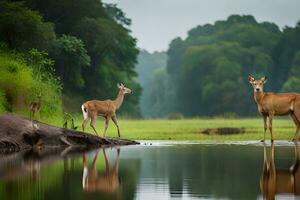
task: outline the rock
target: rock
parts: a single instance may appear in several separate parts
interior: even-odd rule
[[[209,128],[202,131],[200,132],[202,133],[210,135],[223,135],[236,134],[245,133],[245,129],[243,128],[233,128],[228,127],[224,128]]]
[[[0,152],[6,153],[19,151],[27,149],[36,148],[57,148],[74,147],[85,148],[86,150],[100,147],[104,146],[127,145],[135,144],[139,144],[138,142],[126,139],[120,138],[112,138],[95,136],[84,132],[67,129],[50,125],[37,121],[31,121],[30,119],[13,114],[5,114],[0,117]]]

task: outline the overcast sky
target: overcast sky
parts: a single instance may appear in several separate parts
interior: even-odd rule
[[[132,26],[131,24],[132,35],[138,39],[138,46],[151,52],[157,50],[159,51],[167,49],[171,40],[178,36],[185,38],[188,30],[189,30],[197,25],[202,25],[208,23],[213,23],[217,20],[221,20],[225,19],[232,14],[252,14],[259,22],[264,21],[268,21],[273,22],[282,27],[286,25],[293,26],[300,20],[300,0],[103,0],[103,2],[110,3],[115,3],[126,13],[127,17],[132,18]]]

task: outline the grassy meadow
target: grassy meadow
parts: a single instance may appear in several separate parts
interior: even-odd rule
[[[121,137],[138,140],[204,140],[225,141],[230,140],[234,141],[245,140],[260,140],[263,136],[263,123],[261,118],[235,118],[231,119],[219,118],[200,118],[176,120],[160,119],[148,119],[142,120],[124,119],[120,118],[119,123],[121,131]],[[287,117],[278,117],[273,120],[273,129],[275,140],[291,140],[294,135],[295,127],[292,120]],[[199,132],[207,128],[219,128],[221,127],[226,127],[245,128],[245,133],[241,134],[227,135],[206,135]],[[117,129],[111,120],[106,136],[111,137],[117,137]],[[102,117],[98,117],[96,124],[97,131],[102,135],[104,128],[104,121]],[[58,126],[63,125],[62,119],[56,118],[51,118],[53,119],[41,120]],[[79,115],[75,117],[75,125],[81,130],[82,117]],[[94,134],[93,131],[87,123],[87,132]],[[271,138],[269,132],[267,132],[267,138]]]

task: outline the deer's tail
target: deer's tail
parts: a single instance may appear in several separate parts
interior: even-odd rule
[[[84,120],[88,118],[88,111],[84,104],[81,106],[81,107],[84,119]]]

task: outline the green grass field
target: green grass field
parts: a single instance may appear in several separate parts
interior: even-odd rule
[[[244,118],[238,119],[208,118],[204,119],[201,118],[197,119],[169,120],[166,119],[138,120],[119,119],[119,123],[121,131],[121,137],[138,140],[206,140],[225,141],[230,140],[234,141],[247,140],[260,140],[263,136],[263,124],[261,118]],[[292,120],[288,118],[275,118],[273,121],[273,131],[275,140],[290,140],[293,138],[295,131],[295,127]],[[246,132],[247,133],[223,136],[225,135],[207,135],[199,133],[202,130],[208,128],[217,128],[219,127],[228,127],[245,128]],[[117,137],[117,129],[111,120],[107,133],[107,137]],[[96,122],[96,129],[102,135],[104,128],[104,122],[103,118],[99,117]],[[62,126],[62,120],[56,119],[45,120],[46,122],[60,126]],[[81,131],[82,116],[75,116],[75,123],[78,127]],[[94,134],[88,123],[86,131]],[[267,139],[271,138],[269,132],[267,132]]]

